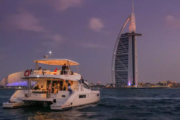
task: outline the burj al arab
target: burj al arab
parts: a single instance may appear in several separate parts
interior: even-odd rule
[[[141,36],[141,34],[140,33],[136,33],[136,29],[135,16],[133,4],[132,5],[132,12],[125,22],[120,31],[115,44],[112,61],[112,80],[114,84],[115,82],[116,87],[135,86],[137,86],[138,82],[138,61],[136,39],[137,41],[136,36]],[[123,29],[124,29],[128,22],[129,22],[129,32],[125,33],[123,33]]]

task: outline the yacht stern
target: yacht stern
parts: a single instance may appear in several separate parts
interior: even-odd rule
[[[21,102],[15,103],[5,102],[4,104],[3,102],[3,108],[15,108],[28,106],[23,102]]]

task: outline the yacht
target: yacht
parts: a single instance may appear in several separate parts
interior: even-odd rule
[[[23,90],[16,90],[14,94],[11,97],[8,102],[3,103],[3,108],[14,108],[27,106],[31,106],[37,104],[41,104],[45,107],[50,107],[51,110],[62,110],[71,108],[76,106],[80,106],[88,104],[96,103],[100,101],[100,91],[93,91],[89,86],[87,81],[82,82],[81,77],[82,76],[78,73],[73,72],[71,68],[76,65],[77,71],[79,63],[76,62],[68,59],[64,59],[44,58],[46,59],[33,60],[36,64],[36,68],[35,70],[29,69],[24,71],[24,74],[21,79],[27,80],[28,86],[28,88]],[[54,68],[56,69],[52,70],[49,69],[50,65],[57,66],[61,69],[61,66],[66,65],[66,69],[65,71],[60,69]],[[39,64],[44,64],[48,65],[48,69],[41,69],[41,67],[39,67]],[[68,90],[68,84],[71,88],[72,90],[72,94]],[[33,86],[32,87],[32,83],[37,83],[35,85]]]

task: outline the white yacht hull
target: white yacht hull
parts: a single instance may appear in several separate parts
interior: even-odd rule
[[[36,93],[31,93],[31,96],[33,97],[21,97],[24,96],[23,93],[27,93],[27,90],[17,90],[12,96],[10,100],[10,102],[7,102],[3,103],[3,108],[12,108],[25,107],[34,105],[34,103],[42,103],[42,105],[47,106],[48,106],[50,102],[50,106],[51,110],[62,110],[69,109],[73,107],[85,105],[99,102],[100,100],[100,92],[98,91],[90,91],[92,90],[86,91],[74,91],[70,96],[68,91],[59,91],[59,93],[57,94],[53,94],[52,93],[51,98],[44,98],[44,96],[39,96],[35,97],[32,95]]]
[[[77,105],[75,106],[71,105],[73,106],[68,105],[70,106],[66,105],[68,106],[60,105],[60,106],[55,104],[50,106],[51,108],[51,110],[63,110],[72,109],[70,108],[81,106],[95,103],[100,102],[98,101],[90,103],[89,103]]]
[[[24,107],[28,106],[23,102],[13,103],[12,103],[7,102],[3,103],[3,108],[10,108],[8,109],[13,108]]]
[[[63,101],[62,100],[58,101],[57,99],[57,102],[52,104],[51,106],[50,104],[51,110],[58,110],[71,109],[69,108],[80,106],[89,104],[96,103],[100,101],[100,95],[99,91],[94,91],[93,93],[79,92],[74,93],[72,96],[70,96],[68,100],[66,100],[63,104]],[[79,98],[80,96],[84,96],[83,95],[87,96],[84,98]]]

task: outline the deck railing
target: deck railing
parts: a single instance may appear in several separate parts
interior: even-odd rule
[[[33,71],[29,70],[31,71],[30,74],[34,75],[41,74],[46,75],[44,74],[53,75],[74,75],[73,71],[69,70],[65,70],[63,74],[62,70],[55,70],[57,71],[53,70],[55,71],[51,70],[31,70]]]

